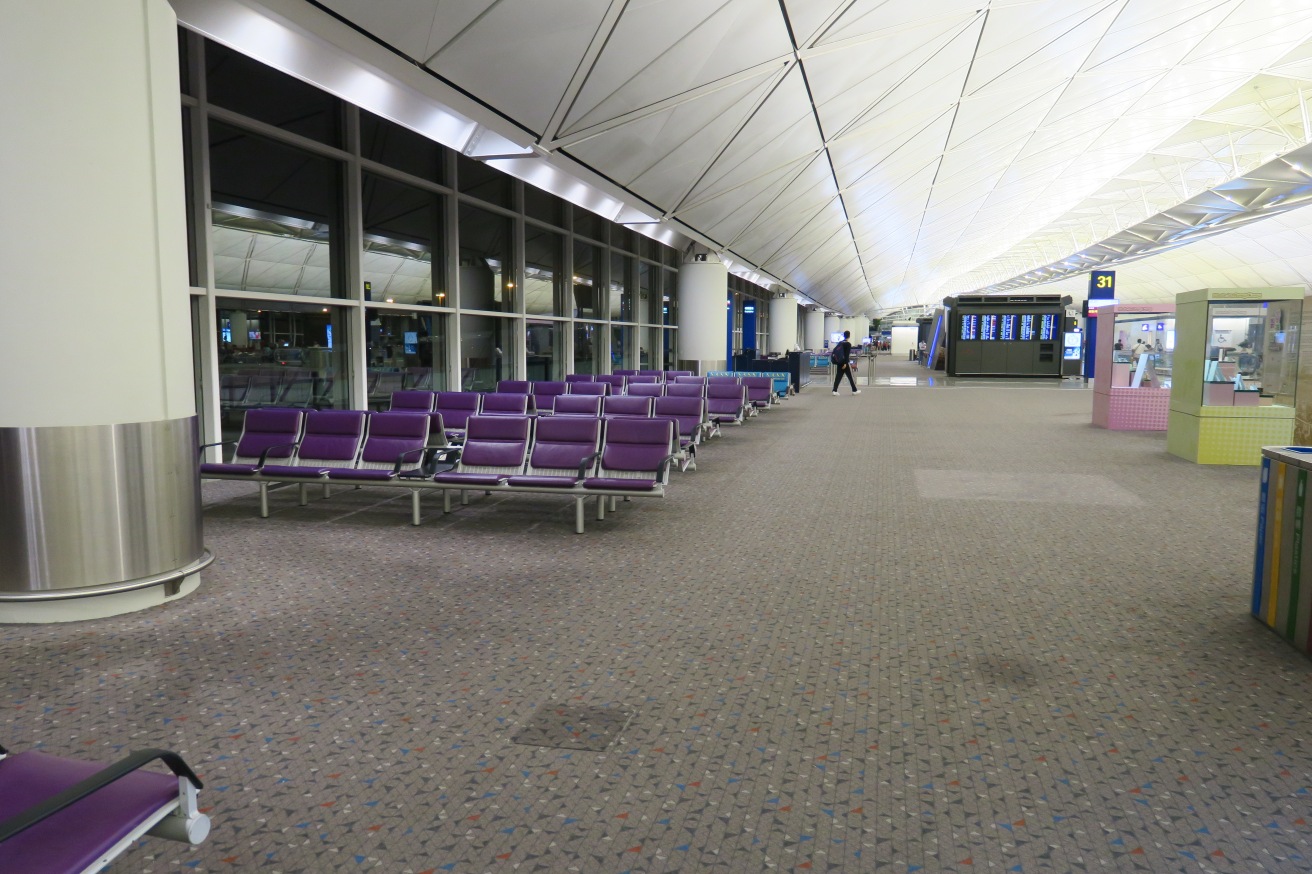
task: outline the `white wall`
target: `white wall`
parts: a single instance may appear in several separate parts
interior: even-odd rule
[[[919,326],[893,325],[891,332],[891,345],[890,349],[891,355],[897,358],[905,358],[910,350],[918,347]]]

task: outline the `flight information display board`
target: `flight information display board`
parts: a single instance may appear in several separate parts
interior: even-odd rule
[[[1005,314],[1001,316],[1000,331],[1000,339],[1005,341],[1016,340],[1016,329],[1018,316],[1013,314]]]
[[[961,318],[961,329],[960,340],[974,340],[978,339],[979,315],[963,315]]]
[[[1057,318],[1057,314],[1046,314],[1041,316],[1040,340],[1054,340],[1056,336]]]
[[[1035,337],[1035,316],[1031,314],[1019,316],[1020,322],[1020,334],[1019,339],[1023,341],[1032,341]]]
[[[997,340],[999,316],[995,314],[983,314],[980,320],[980,334],[979,339],[988,341]]]

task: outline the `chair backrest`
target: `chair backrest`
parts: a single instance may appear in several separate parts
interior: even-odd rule
[[[286,459],[294,457],[296,444],[301,435],[305,417],[305,411],[282,409],[264,408],[245,411],[243,430],[236,445],[233,463],[255,464],[265,451],[269,449],[269,458]]]
[[[535,381],[530,384],[535,406],[538,411],[550,413],[554,410],[555,398],[566,393],[567,383],[563,381]]]
[[[621,417],[607,421],[597,476],[603,477],[640,479],[658,477],[662,464],[669,455],[674,438],[675,423],[670,418],[650,419]]]
[[[602,399],[601,395],[578,395],[571,394],[557,396],[555,400],[554,415],[590,416],[595,417],[600,416]]]
[[[631,369],[616,369],[612,371],[615,375],[629,376],[637,375],[639,371]]]
[[[483,394],[479,415],[507,415],[522,416],[527,415],[531,396],[526,393],[518,394],[496,392]]]
[[[481,401],[481,394],[477,392],[437,392],[434,410],[442,413],[445,421],[445,427],[450,430],[463,430],[469,417],[478,413]]]
[[[660,417],[672,417],[678,421],[680,436],[693,438],[699,426],[706,422],[706,413],[705,400],[700,397],[688,397],[668,396],[655,399],[654,415]]]
[[[662,384],[638,383],[627,386],[627,395],[633,396],[653,398],[662,396],[665,392],[665,386]]]
[[[583,460],[599,450],[602,431],[602,419],[595,417],[565,416],[541,418],[536,424],[534,438],[527,471],[529,475],[576,475]]]
[[[741,384],[741,378],[730,376],[712,376],[707,378],[707,385],[737,385]]]
[[[643,376],[653,376],[658,378],[662,377],[664,372],[660,370],[643,369],[638,371],[638,375]]]
[[[496,392],[501,393],[524,394],[530,393],[530,382],[525,380],[502,380],[497,383]]]
[[[461,472],[496,473],[518,474],[523,467],[528,450],[533,420],[526,416],[479,416],[470,416],[467,423],[465,443],[456,469]]]
[[[694,375],[691,371],[673,370],[671,371],[665,371],[664,374],[666,381],[673,381],[681,376],[690,376]]]
[[[761,377],[743,377],[741,383],[747,390],[747,397],[749,401],[769,403],[774,396],[774,381],[772,377],[765,376]]]
[[[649,397],[626,395],[614,395],[603,398],[602,417],[629,416],[647,417],[651,416],[653,399]]]
[[[443,446],[447,444],[448,440],[445,425],[445,419],[442,413],[434,411],[428,415],[429,420],[428,441],[429,445],[438,446]]]
[[[565,382],[569,383],[588,382],[592,382],[594,379],[593,375],[589,374],[567,374],[565,377]]]
[[[360,449],[368,416],[364,411],[350,410],[312,410],[307,413],[305,432],[297,452],[297,465],[330,463],[334,466],[348,466],[353,463]]]
[[[706,385],[706,377],[703,377],[687,375],[688,376],[679,376],[675,377],[675,384],[685,384]]]
[[[405,391],[394,391],[391,396],[389,410],[395,412],[420,412],[427,413],[433,411],[436,399],[434,391],[417,391],[407,390]]]
[[[667,383],[665,387],[665,392],[666,396],[682,397],[703,397],[705,392],[705,385],[698,383],[689,384],[681,383],[677,383],[671,384]]]
[[[746,402],[746,389],[743,385],[727,384],[708,384],[706,388],[706,396],[708,403],[713,400],[732,400],[742,404]]]
[[[421,459],[419,453],[427,444],[430,428],[430,416],[422,412],[375,412],[369,415],[368,432],[356,467],[368,469],[390,469],[405,454],[409,453],[401,466],[418,466]]]
[[[611,394],[611,385],[604,382],[573,382],[568,385],[569,394],[582,395],[597,395],[606,396]]]
[[[616,394],[621,393],[626,383],[627,377],[623,375],[613,374],[607,375],[597,375],[593,381],[599,383],[604,383],[609,384],[612,388],[612,394]]]
[[[661,382],[660,375],[651,373],[645,373],[629,377],[630,384],[656,384]]]

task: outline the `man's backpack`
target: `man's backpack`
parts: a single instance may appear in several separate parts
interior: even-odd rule
[[[846,347],[841,343],[836,345],[831,352],[830,359],[831,363],[835,365],[842,365],[847,363]]]

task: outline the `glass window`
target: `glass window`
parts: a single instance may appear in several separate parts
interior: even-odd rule
[[[191,286],[200,286],[202,283],[197,255],[197,244],[195,214],[195,178],[194,151],[192,145],[192,116],[190,108],[184,107],[182,111],[182,132],[184,179],[185,222],[188,251],[189,282]]]
[[[1204,363],[1203,404],[1213,406],[1260,405],[1293,406],[1297,377],[1298,335],[1302,314],[1302,300],[1242,303],[1209,303],[1206,357]],[[1141,355],[1155,354],[1141,350]]]
[[[525,348],[526,352],[526,380],[560,380],[564,378],[565,365],[563,343],[565,323],[543,320],[528,320],[526,324]]]
[[[1113,323],[1114,336],[1113,341],[1111,387],[1170,388],[1175,341],[1175,315],[1171,313],[1117,313]],[[1042,327],[1042,316],[1022,314],[1017,317],[1017,336],[1019,340],[1037,340]]]
[[[630,326],[614,325],[611,329],[610,360],[610,372],[619,369],[637,369],[634,341],[637,329]]]
[[[525,270],[523,291],[527,313],[531,315],[569,315],[570,306],[565,297],[564,252],[565,236],[534,225],[525,225]]]
[[[575,241],[574,246],[573,299],[573,313],[576,317],[587,318],[604,318],[600,291],[599,271],[602,265],[603,251],[600,247],[581,241]]]
[[[306,83],[215,42],[207,40],[205,44],[206,88],[210,102],[282,129],[335,146],[341,145],[341,103],[337,98]]]
[[[530,217],[553,225],[557,227],[563,227],[564,203],[557,197],[528,184],[524,185],[525,214]]]
[[[638,250],[637,243],[638,235],[628,227],[617,225],[613,225],[611,229],[611,246],[622,249],[627,252],[636,253]]]
[[[515,311],[514,296],[512,233],[513,223],[511,218],[461,203],[459,207],[459,247],[460,255],[459,278],[461,308],[510,312]]]
[[[668,328],[663,330],[664,348],[664,369],[671,370],[675,370],[680,369],[679,364],[677,345],[678,331]]]
[[[481,162],[462,155],[457,155],[458,187],[460,192],[490,203],[509,208],[513,206],[513,188],[515,179]]]
[[[189,31],[179,26],[177,30],[180,83],[180,92],[187,95],[194,95],[191,70]]]
[[[221,427],[225,439],[236,439],[246,409],[271,406],[317,408],[348,408],[344,321],[340,308],[300,304],[259,304],[248,301],[220,299],[216,302],[217,347],[219,356]]]
[[[665,325],[677,325],[677,307],[678,273],[672,270],[665,270],[663,294],[663,318],[661,323]]]
[[[661,324],[662,296],[660,284],[661,278],[661,269],[646,262],[639,261],[638,266],[638,289],[640,304],[639,310],[642,321],[654,324]]]
[[[677,269],[681,265],[680,258],[680,251],[674,248],[662,245],[665,256],[665,266]]]
[[[599,344],[604,342],[605,328],[601,323],[575,322],[574,329],[573,368],[570,372],[578,374],[598,374],[598,365],[597,353]]]
[[[662,357],[662,338],[663,330],[658,327],[646,327],[641,329],[643,340],[640,345],[638,363],[638,369],[654,369],[659,370],[664,369]]]
[[[633,321],[632,280],[633,258],[616,252],[611,252],[611,271],[609,281],[609,312],[611,320],[620,321]]]
[[[447,332],[447,315],[427,313],[411,314],[373,309],[366,309],[367,354],[367,383],[368,401],[370,409],[388,409],[393,390],[447,390],[446,368]]]
[[[441,145],[416,132],[364,110],[360,110],[360,126],[361,156],[426,180],[440,183],[444,181],[444,150]]]
[[[342,222],[340,216],[342,169],[339,162],[260,137],[214,120],[210,124],[211,214],[215,285],[219,288],[316,296],[341,294],[340,263]]]
[[[402,304],[446,304],[443,233],[443,196],[365,172],[362,176],[363,250],[361,269],[366,285],[366,300]]]
[[[500,380],[515,378],[513,363],[515,358],[514,333],[518,320],[505,317],[463,314],[460,319],[461,335],[461,391],[493,391]]]
[[[604,243],[607,241],[606,232],[609,223],[600,216],[580,206],[574,206],[572,210],[573,216],[573,229],[576,234]]]

